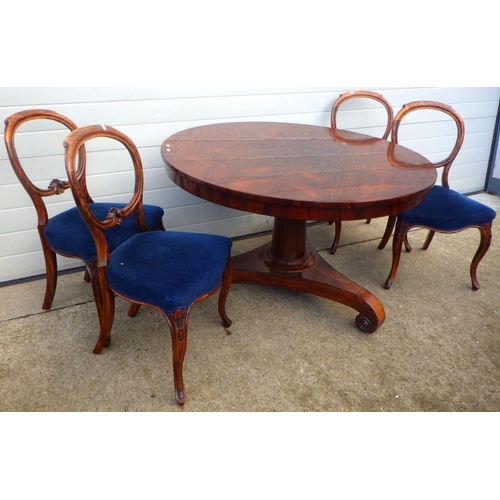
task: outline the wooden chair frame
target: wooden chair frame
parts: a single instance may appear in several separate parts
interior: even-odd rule
[[[23,168],[16,149],[15,138],[16,133],[20,126],[27,122],[35,120],[51,120],[66,126],[70,132],[77,130],[77,125],[70,119],[54,111],[42,109],[20,111],[12,115],[5,120],[5,129],[4,138],[8,155],[15,174],[33,202],[37,215],[37,228],[44,256],[46,272],[46,289],[42,307],[45,311],[51,308],[57,287],[57,252],[51,246],[45,234],[46,225],[50,222],[44,198],[62,194],[71,187],[69,181],[57,179],[52,180],[46,189],[38,188],[30,179]],[[78,184],[80,194],[86,204],[94,203],[88,191],[86,177],[86,150],[83,144],[77,152],[78,159],[76,175],[74,182]],[[101,287],[92,262],[88,263],[84,262],[85,268],[84,280],[91,283],[96,306],[99,312],[101,298]],[[106,330],[106,325],[101,324],[101,331],[93,351],[95,354],[99,354],[103,348],[109,346],[111,338],[105,334]],[[134,315],[140,307],[136,304],[132,304],[129,314]],[[161,222],[155,229],[165,230]],[[73,254],[65,257],[76,258]],[[65,150],[61,148],[61,154]]]
[[[365,90],[356,90],[343,93],[333,104],[331,114],[331,128],[333,133],[337,128],[337,115],[339,110],[344,103],[349,100],[359,98],[365,98],[374,100],[383,105],[387,113],[387,125],[381,139],[386,140],[391,132],[394,118],[394,112],[392,107],[388,100],[381,95],[381,94]],[[337,252],[341,234],[342,222],[337,220],[338,221],[331,219],[328,224],[333,225],[335,222],[335,236],[330,251],[333,256]],[[369,218],[366,222],[368,225],[371,221]]]
[[[457,128],[457,136],[455,144],[449,155],[444,159],[434,164],[436,168],[443,168],[442,177],[442,187],[449,189],[449,174],[451,167],[461,148],[465,137],[465,124],[460,115],[449,105],[433,101],[415,101],[405,105],[397,114],[394,121],[392,132],[392,142],[397,145],[399,131],[402,120],[411,112],[422,109],[441,111],[453,119]],[[398,215],[390,216],[385,233],[379,245],[380,249],[384,249],[396,225],[393,241],[393,263],[388,277],[384,285],[385,289],[390,289],[393,283],[399,265],[403,243],[407,252],[411,252],[412,248],[408,240],[408,233],[411,228],[416,226],[410,225],[402,220]],[[469,228],[478,228],[481,235],[479,247],[471,263],[470,272],[473,290],[478,290],[480,286],[477,277],[477,269],[480,262],[489,249],[492,237],[491,232],[492,222],[484,225],[474,225],[454,231],[436,230],[430,227],[417,226],[430,230],[422,248],[427,251],[436,232],[440,232],[448,234],[457,233]]]
[[[8,155],[15,174],[33,202],[37,215],[37,228],[42,247],[46,270],[46,289],[42,309],[47,310],[51,308],[57,287],[57,261],[56,254],[50,246],[44,234],[44,230],[49,218],[44,198],[64,193],[70,186],[67,181],[56,179],[52,180],[46,189],[38,188],[30,179],[22,167],[15,145],[15,134],[19,127],[28,121],[43,119],[55,121],[62,124],[72,131],[77,128],[76,124],[68,118],[56,112],[42,109],[36,109],[18,112],[5,119],[5,126],[4,139]],[[87,189],[85,173],[86,165],[86,151],[83,147],[79,152],[78,182],[81,186],[83,195],[88,202],[93,203]],[[90,276],[86,271],[85,280],[90,282]]]
[[[89,270],[97,276],[96,282],[100,285],[100,299],[97,308],[101,327],[100,342],[107,342],[110,337],[115,314],[115,294],[129,301],[127,297],[112,289],[108,281],[107,272],[110,256],[104,231],[120,224],[125,217],[133,216],[141,233],[149,231],[144,219],[142,208],[143,178],[142,162],[136,147],[126,135],[109,126],[88,126],[79,129],[68,135],[64,142],[66,167],[71,188],[76,203],[94,239],[97,249],[97,258],[94,266]],[[97,137],[103,137],[116,140],[123,144],[131,156],[135,173],[135,186],[133,196],[124,209],[111,209],[105,220],[98,220],[88,207],[85,193],[78,179],[81,175],[75,161],[78,152],[86,142]],[[194,304],[220,291],[218,309],[223,324],[227,329],[232,323],[226,313],[225,305],[232,281],[233,265],[228,257],[220,285],[214,290],[199,297],[186,309],[180,309],[168,314],[156,306],[143,302],[133,302],[128,315],[134,316],[140,304],[158,309],[165,318],[170,330],[172,342],[172,355],[176,400],[182,406],[186,399],[182,370],[187,347],[187,334],[189,315]]]

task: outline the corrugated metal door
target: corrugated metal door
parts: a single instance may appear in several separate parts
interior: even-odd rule
[[[500,103],[499,107],[492,146],[486,186],[486,191],[500,196],[500,125]]]

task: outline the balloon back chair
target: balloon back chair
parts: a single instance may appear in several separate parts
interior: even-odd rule
[[[449,175],[450,169],[462,146],[465,134],[465,127],[462,117],[450,106],[442,103],[431,101],[417,101],[406,104],[397,114],[393,125],[392,142],[398,144],[400,127],[404,118],[411,113],[420,110],[431,110],[444,113],[453,119],[456,125],[456,141],[450,154],[444,160],[434,163],[436,168],[443,168],[441,185],[436,185],[431,188],[422,202],[414,208],[397,215],[394,222],[396,226],[393,239],[393,258],[392,267],[383,288],[389,289],[393,284],[400,260],[403,242],[407,252],[411,252],[412,248],[408,240],[408,232],[413,228],[417,227],[430,230],[423,246],[424,251],[428,249],[436,232],[445,233],[456,233],[471,228],[478,228],[480,232],[480,245],[472,261],[470,272],[473,290],[478,290],[480,286],[477,279],[477,269],[480,262],[490,247],[492,222],[496,216],[496,212],[492,209],[451,189],[449,185]],[[383,249],[390,238],[394,225],[389,225],[379,247]]]
[[[96,305],[100,302],[99,286],[95,272],[96,248],[91,235],[76,206],[52,217],[49,217],[44,198],[64,193],[70,186],[68,181],[53,179],[46,189],[39,188],[32,181],[22,166],[16,149],[15,138],[20,126],[31,120],[52,120],[65,126],[72,132],[78,127],[68,118],[56,112],[48,110],[27,110],[13,114],[6,119],[4,136],[7,151],[13,170],[34,204],[38,220],[37,227],[45,260],[46,274],[46,289],[42,308],[46,310],[50,309],[54,298],[57,284],[57,254],[82,260],[85,266],[85,280],[91,282]],[[94,203],[88,192],[86,181],[86,154],[85,147],[81,147],[78,156],[78,182],[89,209],[99,217],[105,216],[111,207],[123,208],[124,204],[104,202]],[[111,251],[137,232],[134,223],[126,223],[108,234],[108,243]],[[152,205],[144,205],[144,213],[145,223],[151,228],[163,230],[162,218],[164,213],[163,208]],[[110,339],[103,336],[101,332],[94,350],[97,355],[104,347],[109,345]],[[61,146],[61,155],[65,152]]]
[[[168,231],[149,231],[144,217],[142,201],[143,169],[139,153],[131,140],[121,132],[108,126],[87,126],[70,133],[65,140],[65,160],[68,177],[76,204],[92,235],[97,249],[96,265],[101,289],[101,300],[98,312],[109,336],[113,324],[115,294],[135,304],[146,305],[160,311],[165,318],[171,333],[174,380],[176,399],[180,405],[184,404],[186,397],[183,380],[182,370],[187,344],[188,317],[194,304],[220,290],[218,310],[224,326],[228,327],[232,324],[225,312],[225,305],[232,279],[232,266],[230,258],[232,241],[224,236]],[[76,161],[77,153],[85,143],[93,138],[106,138],[120,142],[129,152],[134,166],[135,176],[135,189],[130,201],[125,207],[113,207],[105,214],[96,214],[90,207],[84,189],[79,181],[80,175]],[[137,227],[137,234],[132,237],[115,249],[111,248],[105,235],[131,220]]]
[[[331,127],[334,132],[338,127],[338,113],[342,106],[345,102],[354,99],[371,99],[383,105],[387,114],[387,120],[384,132],[381,137],[384,141],[388,138],[392,128],[394,116],[393,108],[386,98],[385,98],[380,94],[374,92],[362,90],[356,90],[343,93],[339,97],[333,104],[331,114]],[[335,222],[335,234],[332,246],[330,252],[332,255],[336,253],[340,239],[342,226],[341,221],[330,220],[329,223],[331,226]],[[369,219],[366,223],[370,223]]]

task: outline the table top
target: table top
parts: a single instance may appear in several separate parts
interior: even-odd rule
[[[417,153],[399,145],[357,133],[309,125],[268,122],[239,122],[208,125],[185,130],[170,137],[162,144],[161,152],[170,178],[179,186],[194,195],[211,202],[239,210],[276,217],[307,220],[351,220],[380,217],[401,212],[418,204],[437,180],[436,168],[425,158]]]

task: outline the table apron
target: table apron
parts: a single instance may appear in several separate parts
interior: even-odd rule
[[[419,204],[424,198],[429,188],[417,193],[393,201],[389,200],[372,201],[364,203],[358,202],[348,206],[344,204],[318,205],[313,202],[296,202],[292,201],[267,199],[263,197],[256,199],[245,193],[231,193],[214,186],[200,184],[176,173],[174,169],[168,167],[167,172],[170,179],[182,189],[197,197],[218,205],[245,212],[267,216],[291,219],[314,221],[323,221],[338,220],[347,221],[378,218],[401,213]]]

